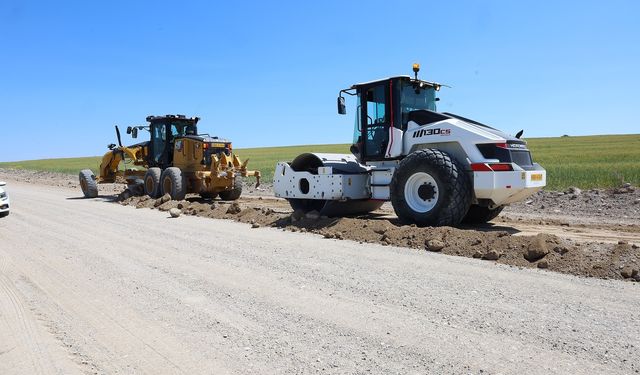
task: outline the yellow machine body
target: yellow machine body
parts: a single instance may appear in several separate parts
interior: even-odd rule
[[[148,147],[144,146],[134,146],[130,147],[122,146],[114,149],[104,154],[100,166],[100,173],[98,179],[98,183],[110,183],[117,182],[118,178],[129,180],[135,177],[140,178],[144,175],[145,170],[128,169],[126,164],[130,163],[137,166],[141,166],[146,168],[146,158],[148,154]],[[120,163],[126,160],[130,161],[124,164],[124,169],[120,170]]]
[[[243,162],[232,151],[231,141],[205,135],[196,135],[198,117],[189,118],[179,115],[167,115],[165,116],[147,116],[148,126],[129,127],[126,132],[136,138],[139,130],[146,129],[151,133],[151,140],[130,146],[109,146],[110,150],[101,159],[99,176],[94,178],[97,183],[125,182],[129,184],[136,184],[142,181],[150,167],[159,168],[163,171],[168,168],[178,168],[187,193],[193,193],[211,196],[221,192],[237,189],[236,180],[241,177],[254,176],[259,186],[261,172],[247,169],[248,159]],[[158,144],[158,150],[154,154],[154,144]],[[120,134],[117,129],[118,139],[120,143]]]

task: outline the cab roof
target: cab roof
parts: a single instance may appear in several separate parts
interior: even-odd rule
[[[149,122],[159,122],[167,120],[171,121],[176,120],[188,122],[192,122],[195,124],[199,121],[200,117],[186,117],[185,115],[175,114],[177,115],[168,114],[166,115],[160,116],[150,115],[146,117],[146,121]]]
[[[447,86],[434,82],[424,81],[419,79],[415,79],[409,76],[405,75],[401,75],[399,76],[393,76],[381,79],[360,83],[355,84],[351,86],[348,90],[361,88],[362,87],[384,82],[392,80],[401,80],[405,81],[421,83],[427,86],[436,87],[439,89],[440,86]]]

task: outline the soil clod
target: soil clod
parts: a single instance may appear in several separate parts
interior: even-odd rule
[[[180,209],[176,208],[171,208],[170,210],[169,208],[169,213],[172,218],[176,218],[180,216],[182,213],[182,211]]]
[[[445,244],[443,241],[436,239],[430,239],[425,242],[426,248],[428,251],[437,252],[441,251],[445,246]]]

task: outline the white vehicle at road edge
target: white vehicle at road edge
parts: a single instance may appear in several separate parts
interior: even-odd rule
[[[6,182],[2,181],[0,181],[0,218],[8,216],[10,212],[10,200],[8,195],[5,189],[4,190],[4,186],[6,186]]]
[[[338,100],[338,113],[347,114],[343,93],[357,98],[356,121],[352,154],[329,154],[309,153],[301,154],[290,163],[278,162],[274,175],[274,192],[276,196],[287,199],[294,210],[310,211],[317,210],[323,215],[332,216],[369,212],[379,208],[386,201],[391,201],[395,212],[403,223],[414,223],[421,226],[456,226],[462,222],[483,223],[495,218],[506,205],[523,200],[546,186],[546,172],[539,164],[534,163],[525,141],[520,139],[521,131],[514,137],[491,127],[455,114],[436,111],[437,93],[443,85],[417,79],[419,65],[414,64],[415,78],[399,76],[354,85],[341,91]]]

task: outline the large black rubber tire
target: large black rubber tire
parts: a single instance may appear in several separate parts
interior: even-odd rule
[[[3,218],[9,216],[10,212],[11,211],[6,211],[1,213],[0,214],[0,218]]]
[[[465,216],[470,206],[472,197],[472,188],[469,176],[458,162],[446,153],[436,149],[424,149],[413,152],[401,161],[392,179],[390,186],[391,202],[398,217],[404,223],[410,224],[414,223],[419,226],[457,226]],[[424,212],[414,210],[407,202],[405,196],[405,186],[410,177],[418,173],[429,175],[436,183],[437,194],[433,196],[436,201],[433,207]],[[417,190],[415,194],[421,195]]]
[[[140,196],[145,195],[144,188],[144,180],[142,179],[137,179],[133,181],[128,181],[132,183],[128,184],[127,188],[131,193],[134,196]]]
[[[463,223],[472,224],[477,224],[486,223],[491,220],[497,217],[501,213],[505,206],[500,206],[496,208],[492,209],[485,207],[477,205],[471,205],[466,215],[463,220]]]
[[[98,196],[98,189],[97,182],[95,176],[91,170],[86,169],[79,172],[79,180],[81,188],[83,193],[86,198],[94,198]]]
[[[183,200],[186,195],[186,182],[184,178],[180,169],[176,167],[169,167],[163,171],[160,179],[160,183],[162,195],[169,194],[172,200]]]
[[[239,199],[242,193],[243,185],[243,180],[240,176],[236,176],[234,181],[234,185],[232,189],[219,192],[219,196],[222,200],[227,201],[233,201]]]
[[[201,192],[200,194],[201,198],[206,199],[213,199],[219,194],[217,193],[205,192]]]
[[[144,193],[152,198],[156,198],[160,197],[161,193],[160,180],[162,172],[160,168],[152,167],[147,170],[143,179],[144,183]]]

